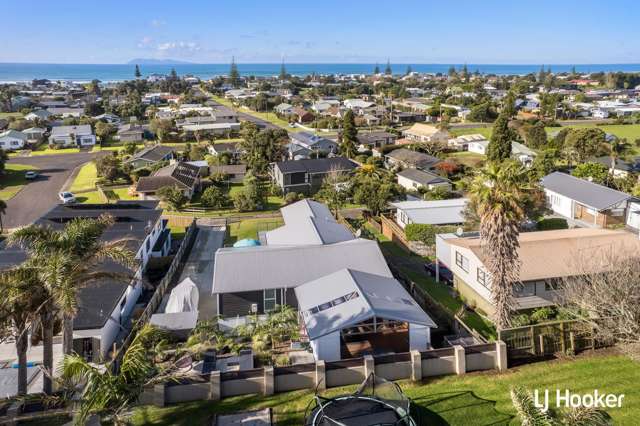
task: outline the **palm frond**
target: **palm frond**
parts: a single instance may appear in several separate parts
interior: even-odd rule
[[[555,421],[546,413],[536,406],[531,393],[524,388],[519,386],[517,387],[513,387],[510,392],[512,403],[516,411],[522,422],[522,426],[553,426]]]
[[[582,406],[571,409],[562,413],[562,424],[565,426],[608,426],[613,424],[609,416],[604,412],[595,408]]]

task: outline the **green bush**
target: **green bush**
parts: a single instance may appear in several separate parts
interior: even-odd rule
[[[215,186],[210,186],[204,190],[201,196],[200,201],[203,206],[208,207],[219,209],[223,209],[229,205],[230,201],[229,197],[219,188]]]
[[[441,233],[448,233],[455,232],[457,228],[456,226],[442,226],[423,224],[408,224],[405,228],[405,237],[410,241],[419,241],[428,245],[435,245],[435,235]]]
[[[530,318],[533,323],[539,323],[549,321],[554,315],[554,310],[549,307],[543,307],[535,310],[531,313]]]
[[[537,225],[537,229],[540,231],[550,230],[567,229],[568,225],[566,219],[560,218],[545,218],[547,219],[542,219],[538,221]]]

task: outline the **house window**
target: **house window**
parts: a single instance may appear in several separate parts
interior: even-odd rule
[[[545,286],[545,291],[549,292],[550,291],[557,291],[559,286],[559,281],[557,280],[548,280],[544,282]]]
[[[469,272],[469,260],[465,257],[459,252],[456,251],[456,265],[458,266],[466,272]]]
[[[534,281],[532,282],[525,282],[518,286],[519,285],[516,286],[515,291],[516,297],[520,297],[535,296],[536,294],[536,282]]]
[[[276,297],[277,293],[277,289],[268,289],[264,290],[264,311],[267,312],[275,310],[277,302],[277,298]]]
[[[477,269],[477,282],[484,286],[485,287],[487,287],[486,282],[486,274],[482,269],[478,268]]]

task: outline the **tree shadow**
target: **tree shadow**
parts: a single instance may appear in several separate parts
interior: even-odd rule
[[[508,425],[513,418],[510,414],[502,413],[495,408],[496,401],[481,398],[471,391],[460,391],[458,392],[445,392],[433,394],[412,400],[411,413],[417,425],[465,425],[469,424],[480,425]]]

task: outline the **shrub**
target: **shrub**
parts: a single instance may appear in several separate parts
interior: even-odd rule
[[[567,229],[568,225],[566,219],[560,218],[546,218],[538,221],[537,224],[537,228],[539,231],[550,230]]]
[[[299,200],[299,194],[295,192],[290,192],[285,195],[284,200],[285,204],[290,204]]]
[[[215,186],[210,186],[204,190],[200,199],[202,206],[209,207],[218,209],[222,209],[228,206],[229,202],[229,197],[219,188]]]
[[[437,226],[425,224],[408,224],[405,228],[405,237],[410,241],[419,241],[425,243],[423,244],[431,245],[435,244],[435,235],[439,233],[448,233],[455,232],[457,228],[456,226]]]
[[[539,323],[548,321],[553,317],[554,313],[554,312],[551,308],[547,307],[537,308],[530,316],[532,322],[535,323]]]

